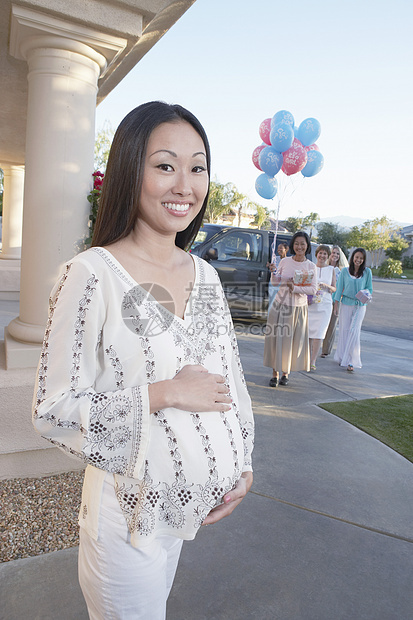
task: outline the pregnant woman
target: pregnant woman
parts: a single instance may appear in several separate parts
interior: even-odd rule
[[[39,366],[34,401],[33,422],[40,435],[87,464],[80,513],[79,578],[91,619],[163,620],[183,541],[193,539],[201,526],[215,523],[232,512],[247,493],[252,483],[253,416],[228,308],[216,272],[203,260],[186,252],[201,225],[208,199],[210,157],[207,137],[197,118],[181,106],[152,101],[133,110],[119,125],[111,149],[91,248],[67,262],[51,296],[49,317]]]

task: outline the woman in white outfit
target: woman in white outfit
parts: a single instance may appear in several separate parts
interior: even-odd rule
[[[333,347],[338,319],[334,312],[332,312],[330,321],[323,341],[321,357],[324,358],[328,356],[331,352]],[[331,255],[328,263],[334,267],[336,276],[336,283],[341,271],[344,267],[348,267],[348,261],[344,253],[338,245],[334,245],[331,250]]]
[[[67,264],[51,295],[49,317],[39,366],[32,419],[39,434],[87,464],[80,513],[79,579],[92,620],[163,620],[183,540],[193,540],[201,525],[213,524],[232,512],[252,485],[251,457],[253,437],[252,407],[243,376],[229,310],[216,272],[208,263],[186,252],[200,227],[208,200],[210,157],[207,137],[197,118],[180,106],[151,101],[133,110],[120,124],[111,148],[92,245]]]
[[[333,297],[335,314],[339,316],[339,331],[337,348],[334,360],[351,372],[356,368],[362,368],[360,352],[360,346],[361,326],[365,315],[367,300],[363,297],[361,301],[358,294],[362,291],[367,290],[371,298],[372,292],[372,274],[370,269],[366,267],[366,251],[362,248],[356,248],[350,258],[349,266],[341,271],[336,290]]]
[[[310,370],[316,371],[316,362],[321,345],[329,324],[332,312],[332,294],[336,289],[336,276],[334,267],[328,264],[328,260],[330,255],[330,248],[326,245],[319,245],[315,252],[317,260],[316,264],[317,270],[317,278],[318,286],[316,294],[310,299],[308,309],[309,334],[310,350]]]

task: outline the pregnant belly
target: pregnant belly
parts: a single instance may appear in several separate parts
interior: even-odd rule
[[[195,488],[199,485],[203,487],[212,483],[225,487],[236,482],[240,476],[243,467],[244,447],[239,421],[233,409],[226,413],[213,412],[191,413],[170,408],[154,414],[152,421],[150,445],[148,452],[148,462],[151,473],[158,481],[173,484],[179,481],[186,485],[191,485]]]

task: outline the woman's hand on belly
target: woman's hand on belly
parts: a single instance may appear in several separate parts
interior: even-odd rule
[[[253,481],[253,473],[249,471],[250,472],[244,472],[233,490],[225,494],[223,499],[223,503],[212,510],[205,519],[202,525],[214,524],[223,518],[229,516],[238,505],[239,505],[250,489]]]
[[[225,412],[230,410],[232,399],[228,396],[229,390],[222,375],[210,373],[201,365],[187,365],[180,370],[172,380],[162,381],[149,385],[150,410],[153,412],[163,408],[172,407],[186,411],[195,411],[200,412],[211,411]]]

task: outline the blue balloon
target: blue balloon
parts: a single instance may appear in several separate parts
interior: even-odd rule
[[[294,137],[297,138],[298,138],[298,128],[295,124],[293,128],[294,132]]]
[[[294,133],[292,125],[285,123],[278,123],[272,127],[270,135],[271,144],[277,152],[282,153],[289,149],[292,146],[294,138]]]
[[[267,199],[272,199],[276,194],[278,190],[278,181],[274,177],[270,177],[265,173],[258,176],[256,180],[255,187],[257,192],[262,198]]]
[[[288,111],[284,110],[279,110],[272,118],[271,123],[271,127],[282,122],[294,126],[294,118],[292,114]]]
[[[259,163],[261,170],[269,176],[274,177],[278,173],[281,168],[283,164],[283,158],[282,154],[276,151],[273,147],[268,146],[262,150],[259,155]]]
[[[320,152],[315,150],[310,150],[312,151],[307,151],[307,162],[305,166],[301,171],[302,175],[305,177],[310,177],[314,176],[319,173],[322,169],[324,164],[324,157]]]
[[[321,133],[321,126],[318,120],[311,118],[307,118],[299,125],[297,137],[304,146],[309,146],[316,142],[319,137]]]

